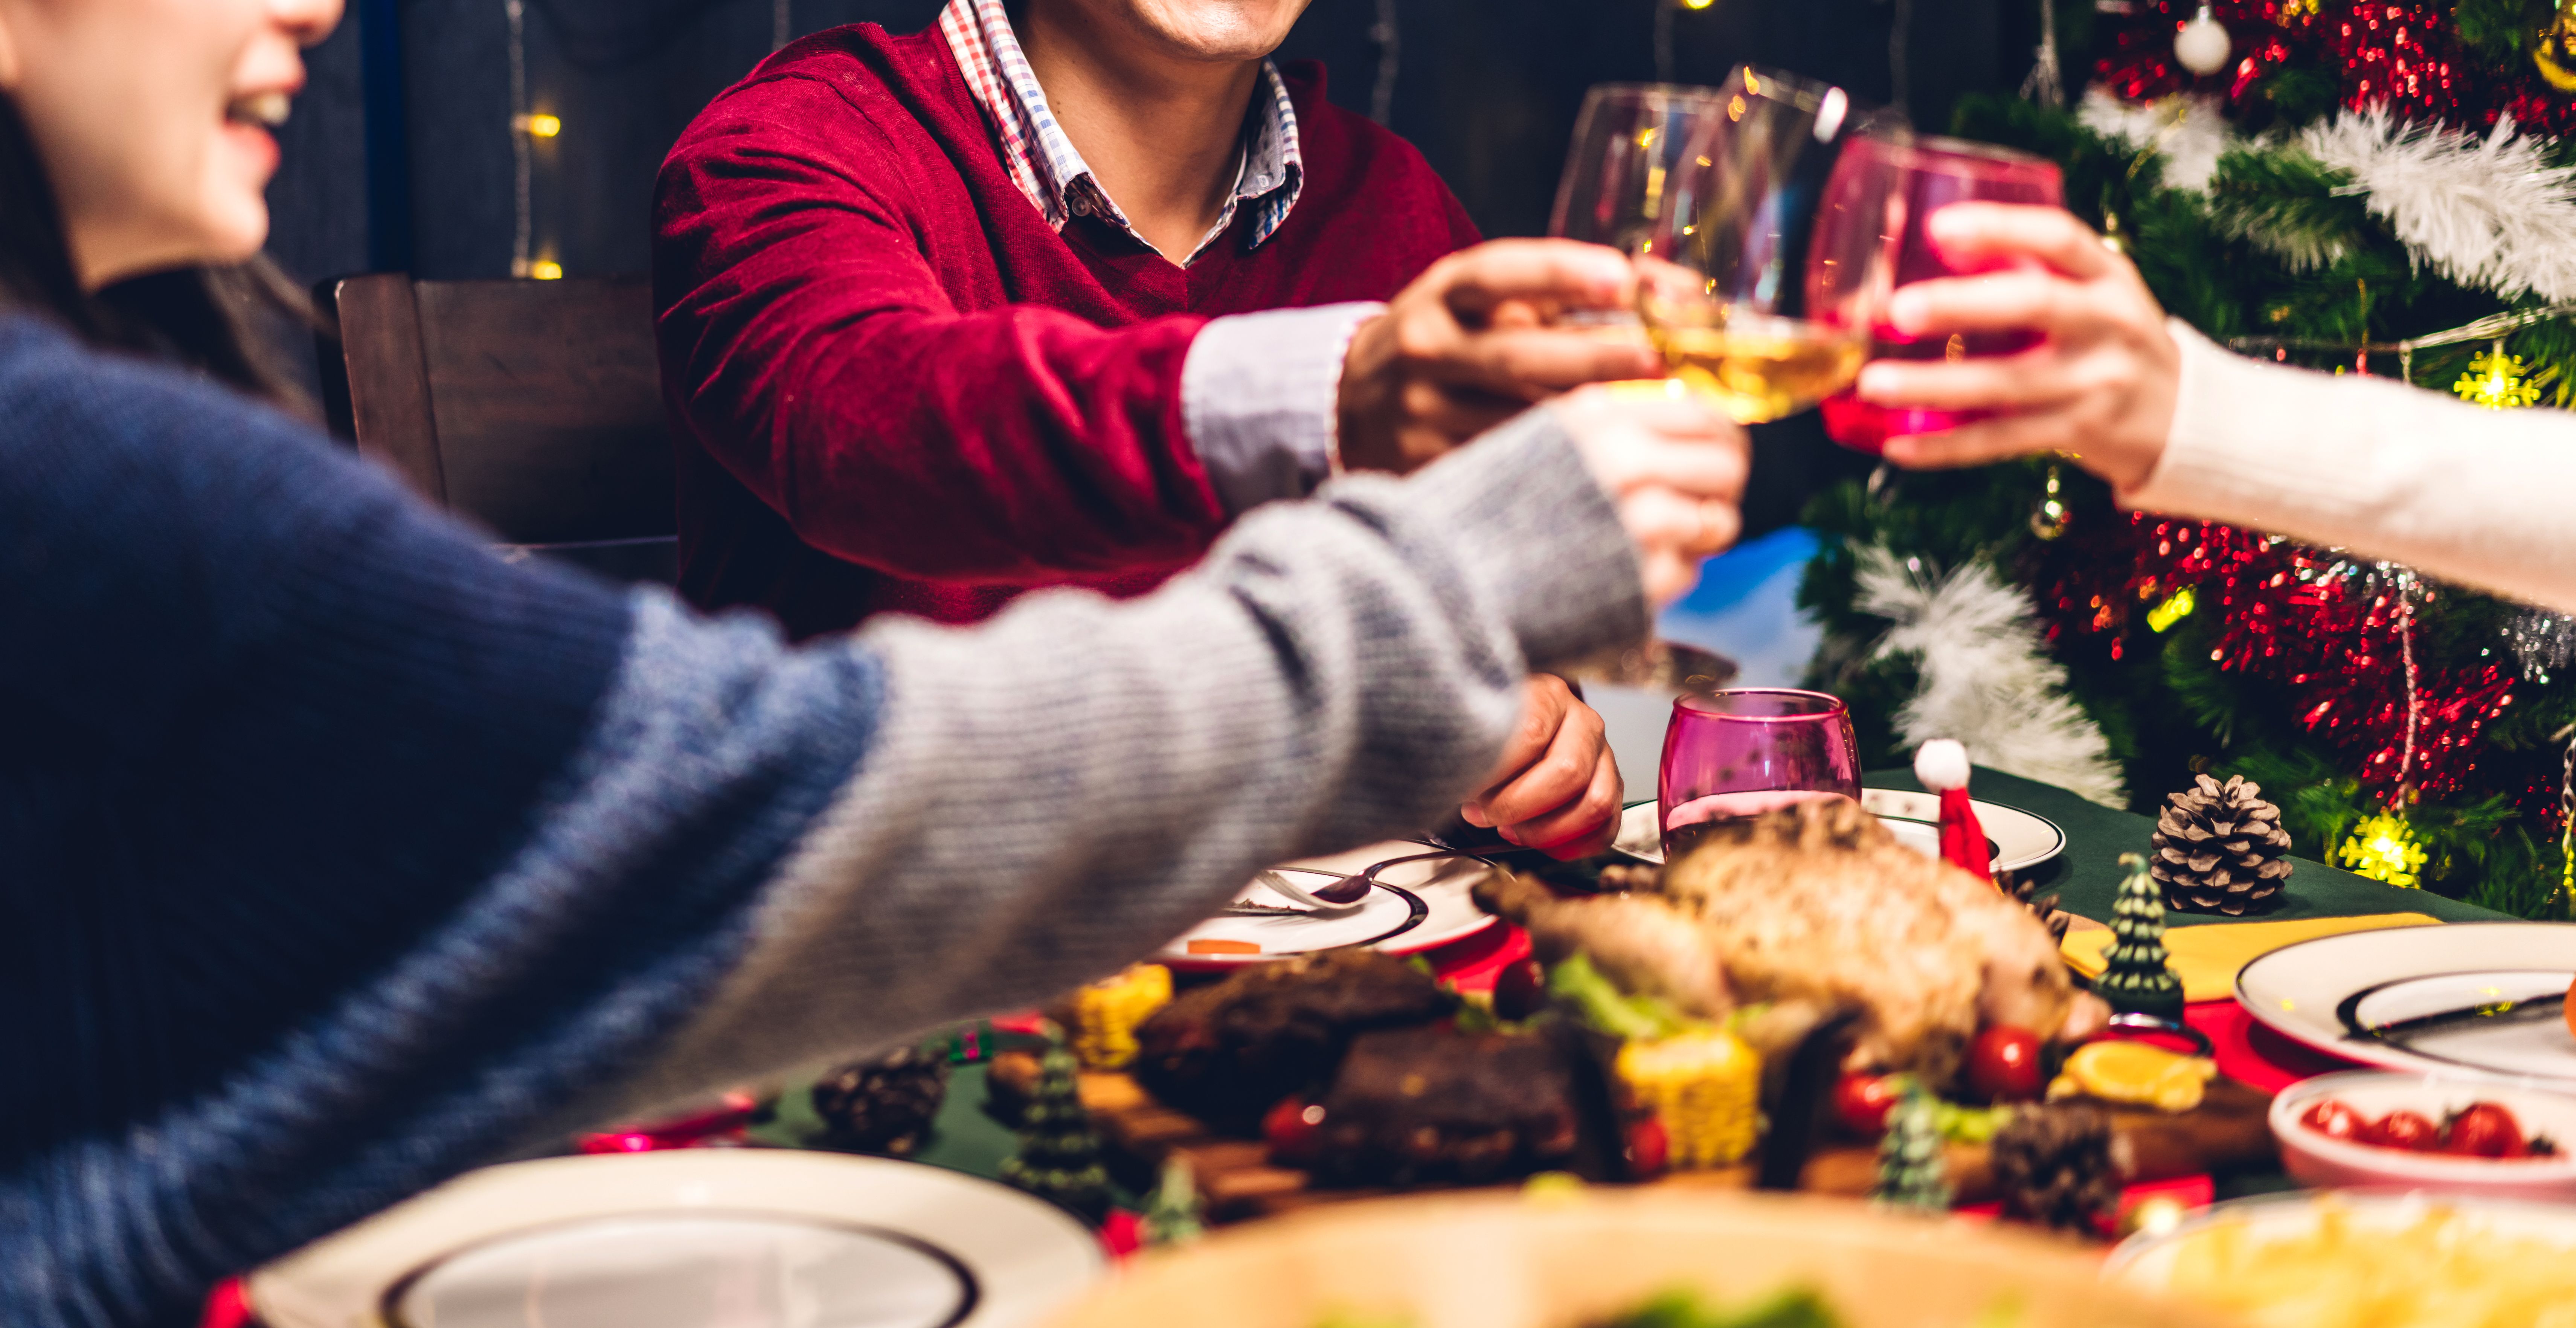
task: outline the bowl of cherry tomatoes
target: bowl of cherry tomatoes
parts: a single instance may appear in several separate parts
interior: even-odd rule
[[[2282,1090],[2270,1107],[2269,1122],[2290,1177],[2311,1187],[2390,1186],[2554,1200],[2576,1200],[2576,1096],[2525,1081],[2477,1076],[2359,1071],[2323,1075]]]

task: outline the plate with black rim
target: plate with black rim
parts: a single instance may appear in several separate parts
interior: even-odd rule
[[[2563,998],[2576,978],[2576,923],[2500,922],[2458,923],[2339,934],[2282,947],[2249,962],[2237,975],[2235,997],[2251,1017],[2291,1040],[2341,1058],[2391,1069],[2424,1072],[2467,1068],[2576,1085],[2576,1035],[2564,1018]]]
[[[1166,945],[1151,961],[1187,971],[1219,970],[1363,944],[1394,954],[1415,954],[1472,936],[1500,923],[1473,903],[1472,888],[1493,866],[1479,857],[1454,857],[1396,864],[1380,874],[1374,890],[1355,907],[1338,910],[1311,910],[1253,881],[1237,894],[1237,904],[1278,911],[1254,916],[1239,910],[1208,919]],[[1285,864],[1273,870],[1291,874],[1292,882],[1312,888],[1393,859],[1438,851],[1427,843],[1394,841],[1330,856]]]
[[[720,1322],[733,1328],[1016,1328],[1049,1319],[1101,1277],[1106,1261],[1092,1234],[1054,1206],[992,1182],[921,1164],[819,1153],[724,1149],[545,1159],[475,1171],[272,1264],[247,1279],[252,1308],[269,1328],[693,1328]]]

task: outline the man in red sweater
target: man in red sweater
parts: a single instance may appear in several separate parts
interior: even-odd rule
[[[1307,0],[1010,0],[953,0],[932,29],[902,37],[865,24],[797,42],[716,100],[679,140],[659,180],[655,274],[665,388],[680,426],[681,587],[702,605],[764,605],[801,638],[892,609],[959,623],[983,618],[1025,588],[1066,584],[1136,594],[1197,557],[1230,519],[1259,502],[1301,496],[1339,468],[1408,470],[1558,388],[1661,371],[1640,349],[1541,326],[1550,308],[1624,303],[1631,277],[1614,252],[1546,240],[1483,244],[1447,189],[1408,143],[1323,100],[1320,69],[1288,73],[1267,60]],[[1597,717],[1554,678],[1532,680],[1530,720],[1495,788],[1464,811],[1514,840],[1571,854],[1605,842],[1622,790]]]

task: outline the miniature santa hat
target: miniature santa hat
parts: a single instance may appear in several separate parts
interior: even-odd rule
[[[1939,795],[1939,826],[1941,854],[1946,861],[1984,880],[1992,881],[1988,842],[1975,812],[1967,789],[1971,766],[1963,745],[1955,740],[1939,739],[1926,742],[1919,748],[1913,768],[1921,784]]]

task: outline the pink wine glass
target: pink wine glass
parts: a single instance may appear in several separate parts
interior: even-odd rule
[[[1659,776],[1659,816],[1668,861],[1677,860],[1714,825],[1805,802],[1837,797],[1858,801],[1861,792],[1856,738],[1845,703],[1828,694],[1790,689],[1730,689],[1703,696],[1683,696],[1675,701],[1664,744]]]
[[[2007,149],[1943,138],[1898,139],[1863,136],[1848,144],[1827,184],[1806,276],[1809,303],[1819,317],[1865,320],[1872,334],[1871,358],[1930,360],[2013,354],[2038,343],[2037,332],[2012,331],[1909,338],[1887,325],[1886,300],[1896,287],[1922,280],[1997,270],[2008,263],[1961,265],[1946,260],[1924,231],[1928,216],[1950,203],[1972,200],[2062,206],[2062,176],[2055,163]],[[1825,429],[1839,444],[1876,455],[1891,437],[1937,432],[1984,417],[1989,412],[1888,408],[1863,402],[1849,388],[1822,403]]]

